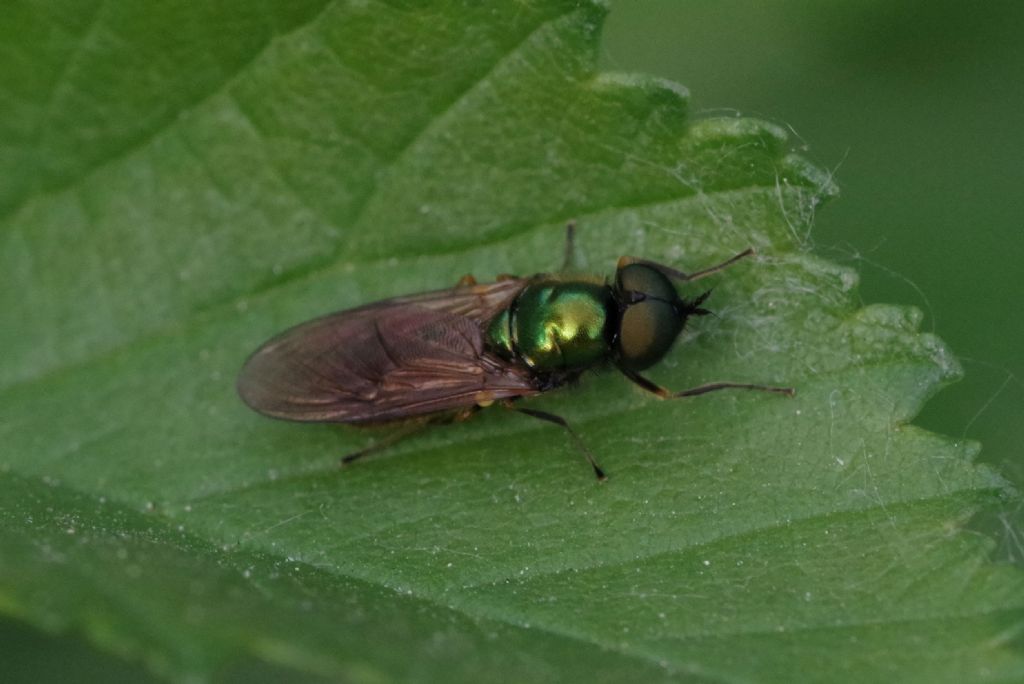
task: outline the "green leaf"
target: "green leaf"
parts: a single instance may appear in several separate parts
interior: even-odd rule
[[[779,127],[746,118],[691,120],[683,88],[656,79],[594,72],[602,5],[556,0],[528,3],[310,2],[197,8],[191,3],[15,3],[0,30],[6,67],[0,73],[0,242],[0,445],[0,610],[50,631],[79,633],[96,646],[173,679],[232,678],[267,662],[293,673],[365,681],[587,681],[1007,681],[1023,677],[1024,576],[987,560],[992,542],[962,530],[973,513],[1013,495],[998,475],[972,462],[978,449],[909,426],[924,401],[960,369],[938,338],[918,332],[916,310],[857,303],[855,273],[815,257],[806,248],[815,210],[834,191],[828,177],[795,155]],[[636,254],[693,271],[754,245],[761,256],[714,278],[716,318],[702,318],[651,377],[674,389],[722,379],[795,385],[798,398],[725,392],[683,401],[657,401],[610,372],[530,403],[565,416],[598,455],[611,480],[599,485],[565,436],[549,425],[497,410],[404,442],[384,456],[341,472],[337,460],[373,437],[356,429],[275,423],[246,411],[234,394],[233,379],[246,354],[272,333],[314,315],[394,295],[448,286],[469,271],[481,279],[558,267],[565,222],[574,217],[587,270],[607,274],[620,254]]]

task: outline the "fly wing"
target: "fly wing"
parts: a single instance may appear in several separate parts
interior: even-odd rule
[[[473,406],[478,402],[539,393],[538,386],[526,368],[508,364],[485,350],[482,329],[492,317],[509,305],[528,281],[516,278],[485,285],[460,286],[452,289],[392,299],[333,314],[294,327],[267,342],[248,359],[238,378],[238,393],[252,409],[269,416],[297,421],[369,423],[386,421]]]

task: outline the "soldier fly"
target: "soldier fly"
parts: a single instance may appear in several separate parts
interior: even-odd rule
[[[567,274],[573,255],[574,225],[567,226],[565,265],[561,273],[525,277],[501,276],[493,283],[480,284],[467,275],[453,288],[389,299],[321,317],[291,328],[268,341],[247,358],[236,386],[244,403],[265,416],[294,421],[376,425],[405,421],[411,425],[371,447],[344,457],[346,464],[433,423],[465,419],[480,409],[495,403],[562,427],[573,438],[600,481],[606,477],[587,447],[563,417],[518,405],[514,402],[572,383],[587,369],[610,364],[638,386],[664,399],[694,396],[724,389],[744,389],[794,395],[792,388],[718,381],[678,392],[661,387],[639,373],[663,359],[690,317],[710,314],[702,305],[712,291],[708,290],[693,299],[680,298],[672,282],[689,283],[710,276],[753,254],[750,248],[717,265],[689,274],[659,263],[629,256],[620,257],[613,281]]]

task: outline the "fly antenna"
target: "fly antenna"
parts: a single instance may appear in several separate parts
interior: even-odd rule
[[[617,267],[621,269],[629,264],[639,264],[653,268],[668,277],[681,282],[691,282],[719,272],[727,268],[733,264],[747,257],[755,255],[753,247],[748,248],[723,262],[703,270],[688,274],[663,264],[648,260],[628,256],[624,256],[619,259]]]

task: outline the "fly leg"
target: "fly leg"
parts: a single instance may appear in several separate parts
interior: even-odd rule
[[[448,423],[459,422],[467,420],[480,410],[481,406],[474,406],[453,413],[416,420],[409,421],[402,429],[397,429],[373,444],[361,450],[348,454],[341,459],[341,465],[346,466],[363,457],[385,449],[407,438],[420,433],[433,426]]]
[[[755,390],[787,395],[791,397],[796,394],[793,388],[741,383],[723,382],[709,383],[685,390],[679,391],[672,391],[659,385],[632,371],[620,369],[623,374],[633,382],[644,389],[664,399],[680,398],[699,395],[714,391],[725,389],[736,389]]]
[[[563,262],[561,272],[566,272],[574,270],[575,254],[575,235],[576,223],[574,219],[566,224],[566,235]]]
[[[400,430],[396,430],[367,447],[358,451],[353,452],[345,456],[341,460],[341,465],[346,466],[370,454],[381,451],[405,439],[421,432],[430,426],[429,421],[420,421],[409,425]]]
[[[558,425],[565,429],[572,438],[591,466],[596,476],[599,481],[605,481],[608,477],[603,470],[596,462],[592,454],[583,441],[567,422],[564,418],[548,412],[532,409],[514,406],[509,401],[503,405],[510,409],[526,415]]]

